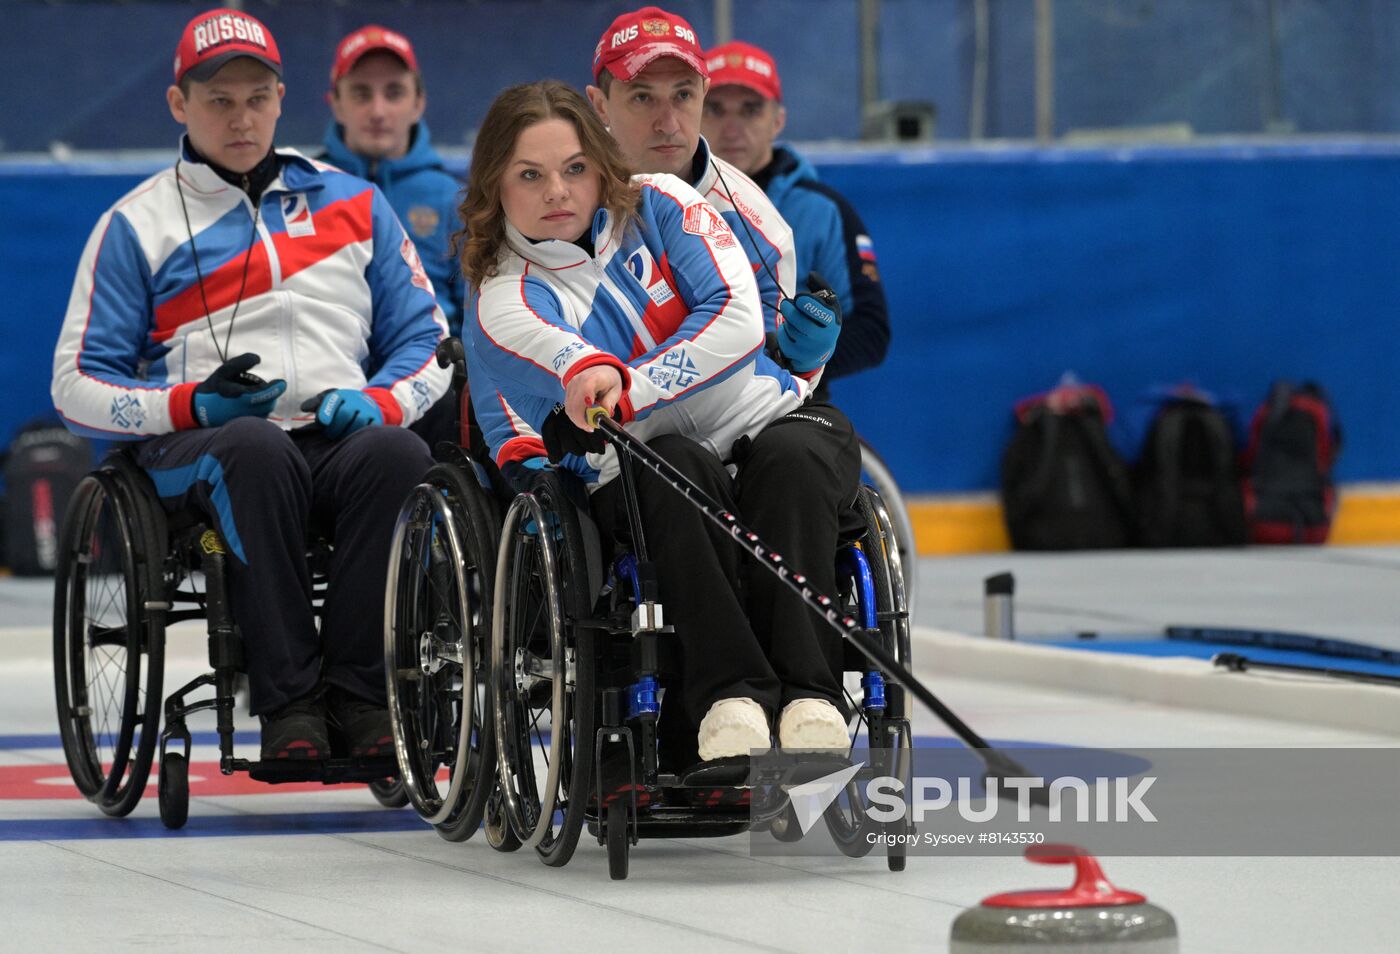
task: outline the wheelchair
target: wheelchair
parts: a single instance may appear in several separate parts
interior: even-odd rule
[[[222,774],[244,771],[268,783],[303,781],[368,783],[377,801],[389,808],[406,804],[394,758],[252,761],[234,756],[234,706],[244,647],[227,600],[223,542],[199,515],[186,511],[167,518],[148,475],[123,451],[116,451],[77,486],[65,517],[55,581],[53,642],[57,714],[64,753],[76,787],[108,816],[126,816],[144,795],[158,743],[158,812],[166,828],[180,829],[188,819],[190,736],[185,719],[196,712],[215,711]],[[166,628],[178,622],[206,620],[210,672],[204,673],[162,700]],[[327,543],[317,542],[310,553],[317,613],[324,593]],[[210,688],[213,697],[190,698]]]
[[[783,841],[803,836],[781,785],[794,779],[752,780],[748,757],[704,763],[678,772],[662,771],[657,742],[662,647],[667,636],[654,568],[633,548],[605,554],[580,481],[567,472],[547,468],[528,491],[510,498],[482,465],[458,449],[455,459],[443,460],[405,502],[397,524],[386,605],[386,668],[396,746],[405,790],[419,814],[449,840],[468,839],[483,823],[489,845],[504,852],[531,847],[548,866],[567,864],[585,828],[606,848],[612,878],[628,875],[630,848],[642,838],[723,836],[763,827]],[[909,620],[898,531],[878,492],[863,486],[837,553],[840,606],[907,668],[910,657]],[[870,746],[865,765],[823,816],[841,851],[856,857],[870,852],[872,826],[858,782],[881,774],[907,778],[912,742],[906,694],[847,646],[847,667],[861,683],[859,701],[848,691],[857,736]],[[889,839],[889,868],[901,871],[906,860],[899,839]]]
[[[907,609],[910,619],[914,619],[917,596],[917,577],[918,553],[914,529],[904,498],[892,473],[881,457],[866,440],[858,435],[860,446],[863,479],[869,484],[885,505],[894,531],[903,570]]]

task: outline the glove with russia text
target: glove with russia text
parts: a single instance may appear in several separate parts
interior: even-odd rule
[[[194,389],[190,398],[190,413],[200,427],[215,427],[241,416],[267,417],[278,399],[286,391],[286,382],[281,379],[267,382],[249,371],[260,362],[260,355],[247,353],[225,361]]]
[[[835,293],[817,272],[811,272],[807,279],[808,291],[797,294],[795,298],[782,300],[779,307],[783,320],[775,330],[780,351],[787,360],[792,370],[804,374],[818,369],[831,359],[840,331],[842,318],[838,299]]]
[[[563,405],[559,403],[545,419],[540,432],[550,462],[559,463],[567,453],[581,456],[591,453],[600,453],[606,448],[606,441],[601,430],[585,431],[574,424],[568,417]]]
[[[323,426],[325,435],[335,441],[365,427],[383,425],[383,413],[376,401],[362,390],[343,388],[326,390],[302,403],[302,411],[315,411],[317,422]]]

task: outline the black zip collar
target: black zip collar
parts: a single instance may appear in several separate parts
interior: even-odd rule
[[[257,205],[265,189],[275,180],[281,169],[281,159],[273,148],[253,169],[243,173],[235,173],[215,163],[203,156],[187,141],[186,147],[190,160],[206,165],[223,180],[247,193],[252,203]]]

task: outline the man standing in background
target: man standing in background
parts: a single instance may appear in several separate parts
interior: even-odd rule
[[[711,85],[705,98],[702,131],[716,154],[745,172],[765,192],[792,229],[796,247],[798,275],[814,270],[830,283],[840,302],[843,327],[833,356],[826,368],[822,383],[879,365],[886,355],[890,331],[886,303],[871,239],[857,212],[840,193],[819,181],[813,166],[790,146],[774,144],[786,121],[779,74],[771,56],[759,47],[736,41],[711,49],[706,56]]]
[[[456,228],[459,182],[445,171],[443,160],[431,144],[429,132],[422,118],[426,104],[426,93],[413,46],[402,34],[371,24],[349,34],[338,44],[331,74],[330,106],[334,117],[324,137],[325,160],[380,187],[415,244],[453,335],[460,334],[463,290],[459,267],[450,250],[450,235]]]
[[[460,335],[465,292],[459,265],[451,250],[450,236],[458,226],[457,206],[461,184],[445,170],[443,160],[433,147],[425,121],[426,93],[416,54],[408,38],[397,32],[372,23],[352,32],[339,42],[330,75],[332,87],[328,97],[333,116],[323,142],[326,151],[320,158],[379,186],[412,240],[446,318],[450,335]],[[433,448],[441,441],[458,442],[460,438],[453,398],[449,393],[411,427]]]

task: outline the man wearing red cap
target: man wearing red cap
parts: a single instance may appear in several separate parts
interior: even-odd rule
[[[773,58],[760,47],[736,41],[714,48],[706,56],[711,85],[705,100],[702,130],[716,153],[747,173],[765,192],[794,231],[799,273],[815,271],[829,281],[840,302],[843,325],[839,341],[822,377],[824,385],[837,378],[878,365],[885,358],[890,334],[886,302],[870,237],[856,210],[835,190],[819,182],[814,167],[789,146],[773,144],[785,125],[780,77]]]
[[[647,7],[618,17],[602,35],[595,50],[592,69],[596,85],[587,89],[591,104],[610,129],[634,173],[673,174],[690,184],[722,215],[747,254],[758,281],[767,331],[776,339],[779,361],[809,381],[818,381],[835,345],[842,324],[835,298],[816,275],[809,276],[807,292],[796,288],[796,263],[791,229],[761,190],[736,167],[713,154],[700,132],[703,103],[710,84],[706,62],[695,31],[684,19],[656,7]],[[762,573],[748,581],[755,603],[769,617],[764,638],[778,639],[772,632],[812,627],[811,643],[830,647],[828,658],[834,673],[839,673],[840,645],[829,645],[818,617]],[[779,508],[765,515],[761,531],[766,542],[797,566],[811,567],[834,558],[830,550],[815,553],[799,507]],[[794,446],[830,447],[838,434],[852,432],[840,409],[823,402],[809,402],[778,422],[794,436]],[[802,721],[824,738],[823,747],[846,747],[845,714],[827,700],[803,700],[804,705],[784,707],[776,731],[784,746]],[[659,730],[668,762],[685,764],[696,743],[697,731],[674,709],[663,709]],[[742,483],[750,447],[742,442],[718,449],[722,460],[735,465]],[[800,499],[802,488],[793,486],[793,499]],[[680,668],[694,667],[699,661],[688,660]]]
[[[431,144],[428,128],[423,119],[427,96],[413,45],[401,33],[371,24],[348,34],[336,47],[329,98],[333,119],[324,137],[325,160],[380,187],[413,240],[453,334],[460,334],[464,290],[459,267],[450,250],[450,234],[456,229],[459,182],[445,170],[443,160]]]
[[[723,215],[754,264],[768,332],[776,334],[777,344],[790,369],[812,380],[820,375],[840,333],[841,315],[819,305],[816,297],[796,288],[797,269],[792,230],[760,188],[732,164],[714,155],[700,132],[703,103],[710,85],[707,64],[696,33],[685,19],[654,6],[618,16],[603,34],[594,50],[593,73],[596,85],[587,88],[589,99],[616,139],[635,174],[671,173],[688,182]]]
[[[449,376],[432,358],[446,326],[416,252],[380,190],[360,179],[272,144],[284,90],[278,45],[263,23],[240,11],[220,8],[192,18],[178,44],[167,105],[186,130],[176,162],[126,195],[98,221],[82,257],[55,356],[52,397],[72,430],[129,442],[168,510],[196,508],[217,528],[227,549],[231,607],[245,642],[252,711],[263,719],[262,758],[329,758],[328,712],[338,727],[350,754],[377,755],[393,745],[384,700],[382,633],[384,583],[393,523],[399,504],[432,463],[425,443],[405,428],[445,392]],[[312,521],[332,528],[335,544],[320,636],[312,610],[305,533]]]

